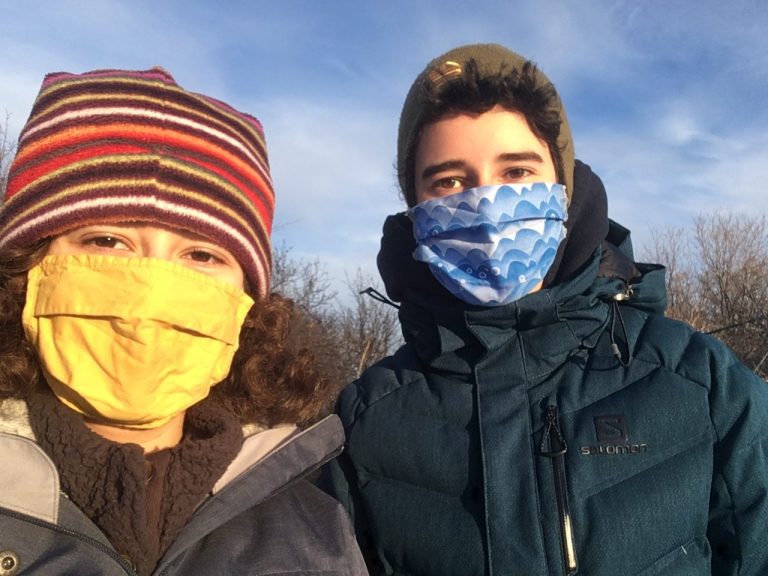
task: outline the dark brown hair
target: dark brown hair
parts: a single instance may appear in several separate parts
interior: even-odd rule
[[[293,302],[275,293],[257,301],[248,313],[240,334],[240,343],[227,378],[213,388],[211,394],[222,400],[239,418],[243,424],[256,424],[267,427],[282,423],[295,423],[302,427],[310,424],[329,412],[335,391],[314,367],[313,359],[307,350],[290,350],[288,337],[295,312]],[[37,353],[24,334],[21,316],[26,297],[27,272],[41,260],[46,253],[50,240],[45,239],[29,247],[0,250],[0,400],[7,398],[24,398],[27,393],[44,382]]]
[[[435,85],[427,82],[423,84],[421,127],[460,114],[483,114],[498,105],[507,110],[520,113],[524,116],[531,131],[548,145],[559,182],[564,182],[564,169],[562,155],[557,143],[562,120],[555,103],[559,99],[552,83],[540,81],[535,63],[528,61],[519,69],[500,70],[498,74],[482,74],[475,61],[470,58],[462,68],[461,75],[446,82]],[[415,156],[420,138],[416,137],[408,150],[404,164],[405,172],[401,179],[404,186],[403,192],[407,205],[412,207],[416,204],[415,191]]]

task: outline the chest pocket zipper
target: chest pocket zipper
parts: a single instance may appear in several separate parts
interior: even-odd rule
[[[559,428],[558,419],[558,407],[554,405],[548,405],[545,413],[546,423],[540,449],[541,454],[551,459],[558,510],[562,555],[566,575],[569,576],[576,573],[578,566],[572,522],[569,509],[567,489],[567,481],[564,460],[564,456],[567,452],[567,444]]]

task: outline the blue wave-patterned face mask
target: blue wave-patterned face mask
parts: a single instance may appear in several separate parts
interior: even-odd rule
[[[554,261],[557,250],[566,233],[564,223],[567,218],[567,199],[564,185],[538,182],[521,184],[479,187],[420,203],[406,212],[413,223],[417,248],[413,255],[416,260],[427,263],[436,279],[455,296],[471,305],[498,306],[510,303],[534,291],[540,284]]]

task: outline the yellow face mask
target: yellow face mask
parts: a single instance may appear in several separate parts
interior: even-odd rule
[[[53,392],[64,404],[86,416],[102,423],[140,429],[160,426],[207,396],[211,387],[226,378],[239,343],[240,329],[253,300],[239,288],[169,261],[151,258],[81,255],[47,256],[29,272],[27,294],[22,320],[27,337],[38,351],[46,379]]]

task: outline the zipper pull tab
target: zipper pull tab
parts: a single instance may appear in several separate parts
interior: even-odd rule
[[[547,405],[545,427],[540,448],[541,455],[551,458],[555,458],[564,455],[568,449],[567,444],[559,428],[558,421],[558,407],[555,405]]]

